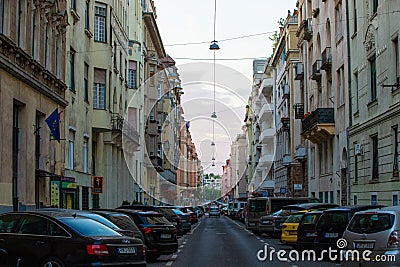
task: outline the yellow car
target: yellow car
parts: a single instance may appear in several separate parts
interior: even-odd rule
[[[303,210],[305,211],[301,211],[294,213],[286,219],[286,220],[282,225],[282,229],[281,242],[285,244],[291,244],[295,245],[297,240],[297,231],[299,224],[300,221],[303,215],[309,211],[307,210]]]

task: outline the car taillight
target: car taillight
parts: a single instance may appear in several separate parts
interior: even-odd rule
[[[106,245],[104,244],[99,244],[95,245],[87,245],[87,253],[90,255],[102,256],[106,256],[109,255],[108,249]]]
[[[282,227],[282,228],[286,228],[288,226],[283,224]]]
[[[146,253],[145,245],[142,245],[142,250],[144,256]]]
[[[390,248],[399,248],[399,243],[400,239],[399,238],[398,233],[397,231],[393,231],[390,235],[388,241],[387,247]]]
[[[141,228],[139,229],[145,233],[143,234],[147,234],[146,235],[151,233],[153,229],[151,228]]]

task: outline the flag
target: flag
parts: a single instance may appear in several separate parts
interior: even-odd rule
[[[190,125],[190,121],[187,121],[186,124],[186,128],[189,129]]]
[[[47,124],[48,125],[52,135],[59,143],[60,141],[60,123],[58,109],[57,107],[50,116],[45,120]]]

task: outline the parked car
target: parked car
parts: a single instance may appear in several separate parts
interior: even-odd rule
[[[347,246],[345,249],[362,251],[369,250],[373,253],[367,256],[373,260],[378,256],[382,258],[391,255],[395,256],[395,261],[379,262],[374,261],[370,262],[354,262],[355,259],[348,259],[343,262],[342,266],[400,266],[400,238],[398,234],[400,227],[400,206],[394,206],[379,209],[357,212],[353,217],[343,235],[343,237],[347,242]]]
[[[124,205],[117,208],[118,209],[130,209],[148,211],[154,211],[159,213],[163,215],[170,223],[176,227],[178,235],[183,235],[184,233],[183,229],[182,228],[182,223],[180,217],[174,213],[171,209],[166,206],[161,206],[141,205]]]
[[[178,248],[177,233],[176,228],[161,214],[156,212],[150,211],[140,211],[129,209],[119,209],[119,211],[131,217],[139,228],[144,236],[145,240],[146,250],[146,258],[148,262],[154,261],[161,255],[167,255],[172,254],[176,252]]]
[[[5,251],[6,259],[1,263],[6,266],[37,266],[41,267],[56,266],[101,266],[105,265],[110,266],[146,266],[144,250],[144,246],[141,240],[133,237],[124,236],[101,223],[89,218],[78,215],[65,212],[47,211],[38,211],[4,213],[0,215],[0,251]]]
[[[280,210],[270,215],[262,216],[258,227],[260,234],[265,233],[271,236],[276,237],[280,237],[282,233],[282,225],[285,221],[291,214],[291,213],[303,210],[311,211],[316,210],[321,210],[335,207],[339,207],[337,204],[317,203],[304,203],[302,204],[294,204],[285,206]]]
[[[119,228],[131,231],[134,233],[134,237],[138,238],[142,240],[142,242],[145,242],[144,237],[140,230],[133,220],[127,215],[119,212],[120,211],[100,210],[92,210],[92,212],[99,215],[104,217],[119,227]]]
[[[303,210],[303,211],[296,212],[291,214],[285,221],[282,225],[282,227],[281,242],[285,244],[290,244],[295,246],[297,241],[297,230],[301,219],[307,211]]]
[[[57,212],[62,212],[71,214],[72,217],[73,214],[89,218],[97,221],[124,235],[128,236],[135,237],[135,232],[130,229],[128,229],[122,228],[112,222],[108,219],[103,216],[100,215],[89,211],[76,210],[72,209],[52,208],[42,208],[44,209],[40,209],[40,211]],[[143,241],[140,237],[137,238],[141,239]]]
[[[185,234],[189,232],[190,232],[191,228],[190,215],[184,213],[178,209],[172,209],[173,212],[178,215],[181,219],[182,224],[182,228],[184,233]]]
[[[209,213],[209,217],[220,217],[220,211],[218,207],[216,206],[211,206],[210,209]]]
[[[197,214],[194,212],[188,207],[177,207],[178,209],[184,213],[189,214],[191,223],[193,224],[198,222]]]
[[[329,209],[323,212],[317,223],[316,228],[316,235],[315,239],[314,246],[317,252],[319,252],[322,250],[328,250],[330,246],[333,249],[338,249],[336,244],[338,239],[341,238],[348,224],[355,213],[359,211],[363,211],[378,208],[384,206],[370,205],[365,205],[363,206],[345,206]]]
[[[301,218],[297,231],[297,243],[296,241],[297,248],[302,249],[314,249],[314,241],[316,236],[315,229],[318,220],[323,213],[323,211],[310,211],[312,212],[308,212]]]

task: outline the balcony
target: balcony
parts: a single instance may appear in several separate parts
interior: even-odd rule
[[[273,104],[269,104],[264,102],[258,114],[259,121],[270,120],[272,120],[273,106]]]
[[[289,99],[290,97],[290,88],[288,84],[285,84],[283,88],[283,93],[282,98],[285,99]]]
[[[282,165],[286,167],[289,166],[290,166],[290,165],[292,161],[291,155],[289,154],[285,154],[282,159]]]
[[[319,108],[307,115],[302,121],[302,136],[307,139],[316,144],[320,143],[333,136],[334,136],[335,132],[334,109],[332,108]]]
[[[309,41],[311,40],[312,36],[312,18],[308,18],[308,19],[302,21],[296,33],[296,35],[299,39],[299,43],[304,40]]]
[[[313,63],[312,67],[312,71],[311,78],[313,80],[319,81],[321,78],[321,60],[317,60]]]
[[[304,76],[303,62],[299,62],[295,64],[295,80],[302,80]]]
[[[321,69],[327,71],[329,71],[331,68],[332,64],[332,60],[331,49],[330,47],[326,47],[324,51],[322,52],[322,56]]]
[[[262,144],[268,144],[269,142],[273,143],[273,139],[275,134],[275,132],[274,128],[266,128],[268,129],[263,129],[260,136],[260,140]]]
[[[134,126],[132,125],[120,115],[116,113],[112,113],[111,116],[111,128],[113,133],[116,134],[123,134],[124,142],[124,144],[128,145],[130,149],[132,149],[136,150],[138,147],[140,143],[139,138],[139,133],[136,131]]]
[[[271,78],[264,78],[261,84],[260,97],[262,97],[262,95],[267,96],[272,95],[273,91],[273,79]]]

